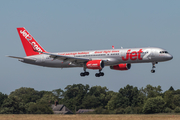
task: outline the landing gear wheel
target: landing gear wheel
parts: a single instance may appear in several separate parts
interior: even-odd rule
[[[102,72],[98,73],[101,75],[99,76],[104,76],[104,73]]]
[[[95,74],[96,77],[100,77],[100,74],[98,73]]]
[[[88,76],[89,74],[89,72],[84,72],[80,73],[80,76],[85,77],[83,76]]]
[[[98,73],[96,73],[95,76],[97,77],[104,76],[104,73],[102,72]]]
[[[81,72],[83,73],[80,73],[80,76],[83,77],[85,76],[85,73]]]
[[[84,73],[87,77],[89,74],[89,72],[84,72]]]
[[[151,73],[155,73],[155,70],[151,70]]]

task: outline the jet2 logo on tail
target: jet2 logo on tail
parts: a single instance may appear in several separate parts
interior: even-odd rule
[[[32,36],[25,31],[27,30],[22,31],[21,29],[20,32],[25,38],[25,39],[29,41],[29,42],[32,46],[35,51],[42,52],[41,48],[37,45],[35,41],[32,40]],[[40,53],[39,52],[39,54],[40,54]]]
[[[32,36],[31,36],[24,30],[25,31],[20,30],[20,32],[28,41],[31,40],[32,40]]]
[[[41,48],[34,42],[32,42],[31,45],[32,45],[34,50],[40,52],[42,52]],[[39,54],[40,54],[40,53],[39,52]]]
[[[142,51],[143,52],[141,48],[138,52],[134,51],[131,52],[130,53],[131,49],[129,49],[126,54],[126,59],[123,55],[122,58],[122,60],[125,61],[129,60],[129,58],[132,60],[136,60],[137,59],[142,60],[141,55]]]

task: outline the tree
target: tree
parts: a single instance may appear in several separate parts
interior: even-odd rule
[[[174,88],[172,86],[168,89],[171,91],[174,91]]]
[[[53,114],[53,112],[51,108],[46,104],[39,103],[41,104],[37,103],[29,102],[31,103],[26,104],[26,113],[31,114]]]
[[[107,109],[109,110],[113,110],[118,107],[116,106],[117,94],[119,93],[115,93],[115,91],[111,98],[108,102],[106,106]]]
[[[174,110],[175,113],[180,113],[180,107],[177,106]]]
[[[22,88],[17,89],[14,91],[10,93],[9,97],[18,97],[21,102],[25,103],[32,102],[37,102],[35,101],[41,98],[41,96],[38,91],[37,91],[32,88],[20,87]]]
[[[96,114],[109,114],[109,111],[105,109],[104,110],[102,106],[98,107],[97,107],[94,112]]]
[[[164,92],[164,98],[163,96],[165,103],[166,101],[166,105],[165,106],[169,108],[174,109],[173,99],[172,98],[174,97],[173,92],[172,90],[169,90]]]
[[[88,95],[84,97],[82,102],[82,106],[81,107],[85,109],[89,109],[96,108],[97,107],[101,105],[99,104],[101,104],[99,100],[96,96],[92,95]]]
[[[156,113],[160,113],[164,111],[165,102],[161,96],[157,96],[159,97],[149,98],[148,98],[144,105],[143,109],[143,113],[149,114]]]
[[[0,92],[0,108],[4,100],[8,98],[8,96],[7,95]]]
[[[82,104],[82,101],[84,97],[87,93],[89,89],[89,85],[75,84],[71,85],[68,85],[65,89],[66,91],[64,93],[64,98],[63,102],[68,108],[72,110],[76,108],[76,109],[80,109]]]
[[[60,88],[58,89],[56,89],[51,92],[56,96],[61,99],[64,98],[64,91]]]
[[[174,94],[180,94],[180,89],[178,89],[174,91]]]
[[[14,90],[16,91],[11,92],[8,98],[3,102],[1,111],[0,113],[18,114],[28,113],[32,113],[34,114],[36,113],[41,114],[45,113],[44,114],[52,113],[52,111],[49,105],[52,103],[54,104],[54,102],[57,98],[52,92],[46,91],[41,91],[39,92],[35,90],[32,88],[21,87],[21,88]]]
[[[118,94],[117,95],[115,102],[116,106],[116,108],[120,107],[125,108],[129,106],[136,107],[134,106],[138,106],[138,105],[141,100],[139,98],[139,91],[137,87],[133,87],[133,86],[128,85],[125,87],[120,89]]]
[[[53,93],[49,91],[49,92],[44,93],[42,97],[40,99],[36,100],[36,103],[44,104],[48,104],[46,105],[50,104],[54,104],[55,102],[56,100],[57,102],[58,97],[53,94]]]
[[[146,88],[142,89],[144,88],[141,88],[141,92],[148,98],[146,99],[154,97],[161,96],[161,90],[162,92],[161,86],[154,87],[151,85],[147,85]]]
[[[11,97],[9,98],[4,100],[3,105],[2,103],[2,108],[0,112],[2,114],[21,114],[26,113],[25,108],[24,106],[26,105],[22,102],[19,101],[21,100],[17,97]]]
[[[110,99],[111,99],[111,96],[112,92],[108,91],[109,90],[105,87],[98,86],[95,86],[91,87],[87,95],[88,96],[90,97],[88,98],[93,97],[90,99],[97,101],[95,106],[97,107],[101,107],[100,106],[104,108],[105,108],[105,107]],[[90,108],[95,108],[93,106]],[[83,102],[85,101],[84,99]]]
[[[174,95],[171,99],[172,99],[173,107],[174,108],[178,107],[176,106],[180,107],[180,94],[178,94]]]

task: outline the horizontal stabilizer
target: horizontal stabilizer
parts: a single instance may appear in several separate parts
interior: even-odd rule
[[[8,57],[15,58],[21,60],[25,60],[36,61],[35,59],[26,58],[20,57],[10,56],[6,56]]]

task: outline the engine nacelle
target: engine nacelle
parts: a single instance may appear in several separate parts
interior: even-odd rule
[[[91,60],[93,61],[89,61],[86,63],[86,67],[89,69],[100,69],[104,68],[104,62],[101,60]]]
[[[131,68],[131,64],[125,64],[127,63],[123,64],[119,64],[114,66],[110,66],[111,69],[116,70],[129,70]]]

